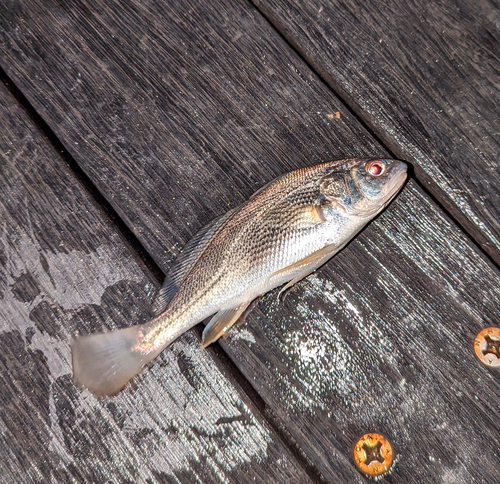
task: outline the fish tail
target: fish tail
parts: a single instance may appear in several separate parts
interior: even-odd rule
[[[139,332],[145,325],[139,325],[128,328],[77,338],[72,345],[73,373],[75,384],[85,387],[97,395],[113,395],[125,386],[127,382],[139,372],[141,368],[159,354],[161,350],[152,351],[146,354],[142,352],[134,350]]]

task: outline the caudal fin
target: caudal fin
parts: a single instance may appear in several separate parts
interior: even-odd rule
[[[129,328],[77,338],[74,342],[72,348],[74,382],[80,386],[85,387],[97,395],[110,395],[114,394],[124,387],[128,381],[140,371],[142,367],[158,355],[160,351],[145,354],[133,350],[137,340],[137,334],[144,325],[138,325]]]

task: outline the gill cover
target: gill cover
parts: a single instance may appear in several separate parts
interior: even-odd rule
[[[370,217],[383,209],[400,187],[406,177],[406,164],[397,160],[366,159],[368,160],[348,160],[341,164],[334,166],[331,172],[320,181],[320,203],[338,207],[347,214],[365,217]]]
[[[323,178],[320,183],[319,198],[321,205],[331,205],[336,206],[345,212],[350,212],[350,208],[354,202],[356,203],[358,195],[356,187],[350,174],[350,170],[346,169],[345,165],[339,165],[335,167],[335,171],[330,173]]]

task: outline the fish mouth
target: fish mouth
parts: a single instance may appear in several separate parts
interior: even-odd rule
[[[404,184],[406,180],[407,176],[407,169],[408,167],[406,163],[397,161],[397,163],[393,163],[389,170],[389,172],[387,175],[391,177],[387,187],[387,192],[383,196],[383,204],[385,208],[390,202],[400,190]]]

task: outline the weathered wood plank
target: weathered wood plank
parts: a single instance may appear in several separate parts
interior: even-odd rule
[[[178,248],[207,221],[238,203],[275,174],[325,158],[354,154],[384,154],[335,98],[249,6],[220,2],[216,14],[205,3],[170,3],[171,11],[155,4],[127,3],[125,10],[114,4],[79,11],[62,5],[44,9],[31,2],[16,3],[21,10],[10,18],[1,61],[79,162],[165,270]],[[306,452],[332,482],[363,482],[348,457],[353,439],[366,430],[382,430],[394,441],[401,456],[394,482],[491,481],[499,453],[490,437],[498,430],[498,384],[494,375],[476,364],[470,345],[475,331],[493,319],[498,300],[498,275],[473,251],[468,243],[412,185],[396,205],[320,274],[292,291],[281,308],[267,298],[234,335],[226,349]],[[46,21],[55,26],[49,34],[39,27]],[[289,65],[303,74],[299,79]]]
[[[277,291],[262,300],[246,320],[222,344],[243,372],[252,377],[253,384],[325,476],[332,482],[363,482],[352,464],[351,447],[358,437],[368,431],[383,432],[393,443],[400,457],[390,482],[421,483],[494,483],[498,480],[500,416],[500,385],[498,372],[482,366],[474,354],[473,343],[476,334],[485,327],[498,325],[498,308],[500,301],[500,280],[498,272],[485,262],[449,220],[410,182],[391,208],[372,224],[352,243],[321,270],[292,288],[281,305],[277,301]]]
[[[57,153],[43,138],[4,87],[0,86],[0,314],[0,481],[14,483],[80,482],[85,483],[142,483],[289,482],[304,483],[310,481],[242,390],[212,353],[200,348],[200,341],[196,334],[187,334],[162,355],[135,384],[116,397],[98,400],[88,392],[75,388],[71,376],[70,342],[73,335],[138,323],[149,317],[149,296],[157,285],[93,202]]]
[[[236,203],[240,203],[261,185],[280,173],[325,159],[361,155],[386,154],[343,109],[327,87],[318,81],[255,9],[244,1],[232,2],[224,0],[209,4],[200,0],[162,2],[158,1],[70,2],[21,0],[11,2],[0,14],[0,63],[77,161],[152,254],[158,264],[165,269],[194,231]]]
[[[496,261],[500,262],[500,135],[500,123],[496,107],[500,104],[500,17],[498,3],[490,0],[427,1],[423,0],[400,1],[330,0],[254,0],[255,4],[341,97],[396,155],[414,163],[417,174],[433,193],[483,246]]]

